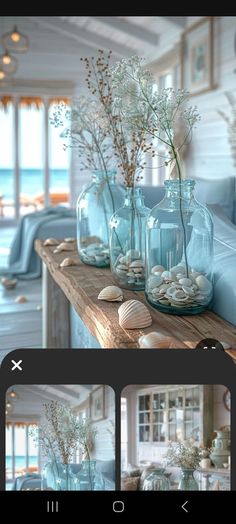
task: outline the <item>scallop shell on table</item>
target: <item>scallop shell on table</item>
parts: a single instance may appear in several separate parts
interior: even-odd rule
[[[176,347],[175,340],[171,337],[162,334],[158,332],[151,332],[147,334],[140,337],[138,341],[139,343],[139,347],[143,349],[150,349],[154,348],[167,349]]]
[[[63,243],[59,244],[53,252],[56,253],[58,253],[64,251],[70,251],[74,250],[74,248],[70,243],[66,242],[61,242]]]
[[[28,302],[28,301],[27,297],[23,295],[20,295],[16,297],[15,302],[18,303],[24,303]]]
[[[113,302],[118,301],[122,301],[123,299],[123,295],[122,291],[119,287],[115,286],[108,286],[101,290],[101,291],[98,296],[98,299],[101,300]]]
[[[52,246],[57,245],[59,244],[58,240],[57,240],[54,238],[47,238],[43,243],[44,246]]]
[[[78,263],[75,259],[68,257],[66,258],[60,263],[60,267],[66,267],[78,265]]]
[[[122,328],[127,329],[139,329],[149,327],[152,323],[152,318],[147,307],[143,303],[136,300],[128,300],[121,305],[118,310],[119,320],[119,324]]]

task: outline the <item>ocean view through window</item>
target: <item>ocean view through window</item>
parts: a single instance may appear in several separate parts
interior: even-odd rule
[[[22,104],[21,100],[13,102],[6,107],[0,107],[0,220],[10,220],[34,211],[42,209],[46,205],[69,205],[70,195],[70,181],[69,176],[70,150],[63,150],[63,140],[60,135],[60,131],[52,126],[49,121],[51,112],[55,109],[55,105],[41,103],[37,105],[33,103],[29,105]]]

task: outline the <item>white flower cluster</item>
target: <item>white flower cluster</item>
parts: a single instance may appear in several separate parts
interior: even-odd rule
[[[202,452],[200,448],[193,445],[191,441],[186,441],[184,442],[170,443],[166,455],[165,454],[166,460],[166,465],[171,465],[179,467],[183,469],[196,469],[199,465],[202,458]]]

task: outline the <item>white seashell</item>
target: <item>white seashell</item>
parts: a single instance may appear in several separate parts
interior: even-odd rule
[[[162,278],[163,281],[162,274],[162,272],[154,272],[153,274],[154,276],[158,276]]]
[[[170,268],[170,272],[177,274],[175,275],[180,274],[185,274],[186,271],[184,266],[180,265],[176,265],[178,266],[172,266],[174,267]]]
[[[135,267],[137,268],[133,268],[134,273],[139,274],[143,273],[143,268],[139,267]]]
[[[68,257],[66,258],[61,262],[59,266],[62,267],[66,267],[78,265],[78,263],[75,259]]]
[[[172,286],[171,286],[167,288],[166,294],[170,297],[172,297],[174,292],[176,292],[176,287]]]
[[[28,301],[27,297],[23,295],[20,295],[16,297],[15,302],[18,303],[24,303],[28,302]]]
[[[124,270],[124,271],[128,271],[128,267],[126,265],[120,264],[117,266],[117,269]]]
[[[131,258],[136,259],[140,257],[140,255],[139,251],[132,249],[130,250],[128,250],[126,254],[127,257]]]
[[[166,270],[165,269],[164,267],[160,265],[157,265],[153,267],[151,271],[151,273],[160,273],[158,272],[162,273]]]
[[[74,248],[70,243],[62,242],[63,243],[59,244],[53,252],[56,253],[58,253],[64,251],[70,251],[74,250]]]
[[[180,273],[176,275],[176,280],[178,280],[179,282],[179,280],[184,278],[184,274]]]
[[[58,240],[57,240],[53,238],[47,238],[43,243],[44,246],[50,246],[57,245],[59,244]]]
[[[201,276],[201,273],[197,272],[192,272],[190,276],[193,281],[195,281],[198,276]]]
[[[127,265],[128,261],[126,256],[121,256],[119,259],[119,263],[122,264]]]
[[[71,242],[75,242],[75,238],[71,237],[68,237],[64,239],[64,242],[70,243]]]
[[[161,276],[163,276],[161,277],[165,280],[174,281],[175,279],[175,275],[169,271],[164,271]]]
[[[211,292],[212,288],[212,284],[211,283],[204,275],[199,275],[201,276],[197,276],[195,280],[198,287],[203,294],[207,293],[207,294]]]
[[[151,332],[147,334],[140,337],[138,341],[139,343],[139,347],[143,349],[149,349],[154,348],[167,349],[175,347],[175,343],[176,341],[171,337],[162,334],[157,332]],[[176,346],[177,348],[177,344],[176,342]]]
[[[151,275],[148,280],[148,286],[151,290],[152,289],[156,287],[157,287],[162,284],[163,280],[161,276],[162,275]]]
[[[126,271],[121,269],[116,268],[116,272],[118,275],[125,276],[127,275],[127,269]]]
[[[192,280],[188,278],[182,278],[180,279],[179,280],[179,284],[183,285],[184,286],[191,286],[192,284]]]
[[[192,297],[196,295],[195,294],[193,290],[189,287],[187,286],[183,286],[183,288],[182,288],[184,293],[187,295]]]
[[[99,301],[100,300],[111,301],[122,301],[123,299],[123,295],[122,291],[119,287],[110,285],[112,286],[108,286],[101,290],[101,291],[98,296]]]
[[[129,265],[129,267],[136,268],[144,268],[145,266],[143,261],[139,259],[139,260],[132,261]]]
[[[125,329],[135,329],[146,328],[152,324],[152,319],[148,309],[142,302],[135,300],[128,300],[123,303],[118,309],[119,321],[120,326]]]
[[[185,300],[186,298],[186,296],[184,292],[180,290],[175,290],[172,295],[172,299],[173,299],[177,301],[181,300]]]

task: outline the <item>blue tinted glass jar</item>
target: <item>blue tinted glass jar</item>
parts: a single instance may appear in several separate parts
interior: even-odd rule
[[[195,181],[187,179],[180,182],[176,180],[165,181],[166,192],[163,200],[153,208],[147,222],[146,265],[146,296],[149,304],[163,312],[179,315],[193,315],[203,312],[211,305],[213,294],[212,267],[213,253],[213,222],[208,209],[196,200],[193,193]]]
[[[74,484],[74,477],[71,468],[71,464],[63,464],[57,461],[53,461],[46,464],[43,469],[42,474],[42,481],[43,489],[51,488],[52,490],[59,491],[70,491],[75,489]]]
[[[91,181],[81,193],[77,201],[77,245],[81,261],[84,263],[98,267],[109,267],[110,263],[109,244],[109,222],[112,215],[120,206],[122,202],[124,194],[124,188],[116,183],[115,171],[107,174],[103,172],[95,172]]]
[[[157,469],[156,469],[149,474],[145,479],[143,483],[143,490],[150,491],[161,491],[170,490],[171,488],[170,482],[168,478],[165,475],[165,469],[161,468]]]
[[[116,281],[119,286],[126,289],[137,290],[143,290],[145,286],[145,252],[146,230],[146,224],[150,209],[144,205],[144,199],[141,188],[133,188],[127,187],[124,202],[122,207],[111,217],[110,226],[110,244],[111,270]]]
[[[77,474],[77,483],[79,491],[100,491],[105,489],[105,482],[101,473],[97,470],[96,465],[96,460],[86,460],[82,462],[81,468]]]
[[[198,483],[194,477],[194,470],[192,469],[181,469],[181,478],[180,482],[178,486],[178,490],[189,491],[198,491],[199,489]]]

